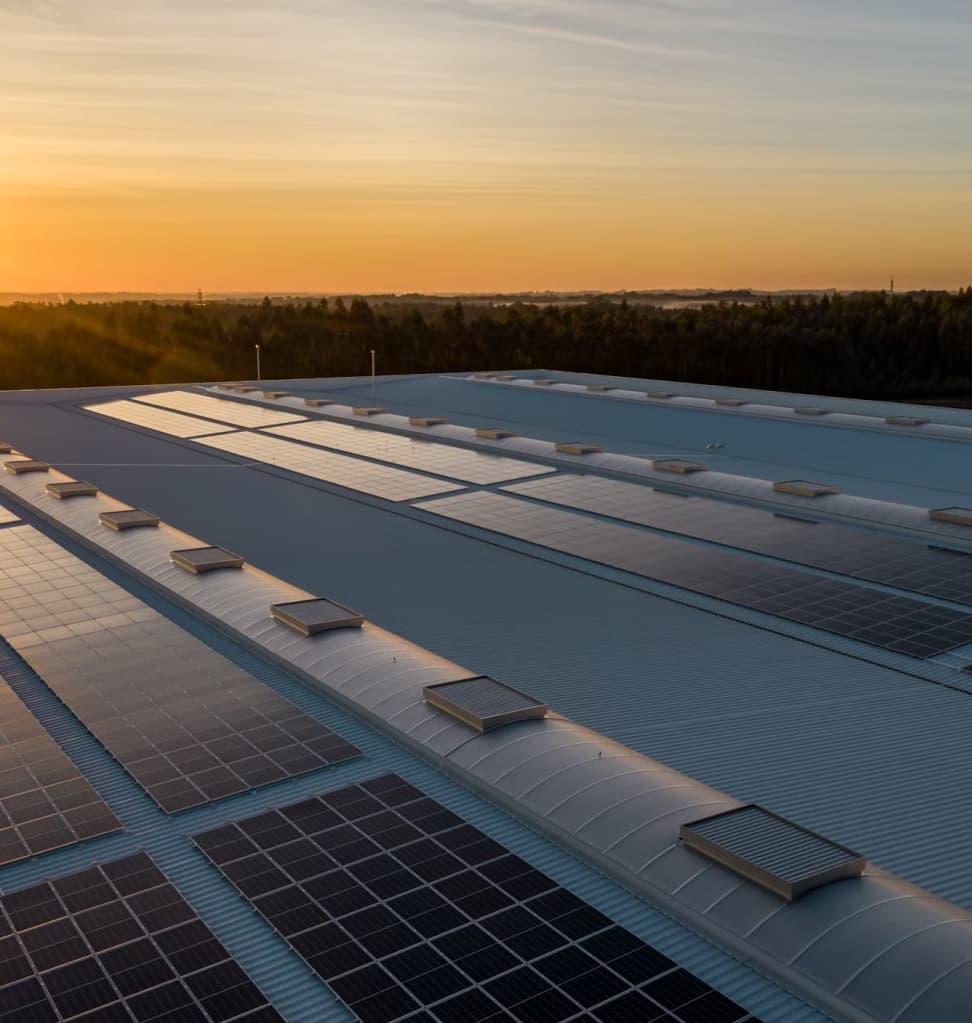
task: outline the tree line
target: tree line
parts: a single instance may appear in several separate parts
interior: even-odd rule
[[[581,304],[444,304],[433,300],[395,303],[341,300],[186,303],[129,302],[48,304],[23,302],[0,308],[0,389],[180,382],[253,378],[256,345],[260,346],[264,378],[365,375],[370,371],[370,350],[376,350],[379,372],[386,374],[544,368],[870,398],[960,398],[972,396],[972,286],[955,293],[863,293],[809,297],[767,298],[751,303],[726,302],[693,308],[667,308],[601,299]]]

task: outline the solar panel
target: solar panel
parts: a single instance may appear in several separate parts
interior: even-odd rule
[[[680,826],[680,836],[684,844],[770,890],[788,901],[793,901],[809,891],[833,881],[859,877],[865,866],[864,857],[753,803]]]
[[[229,428],[212,422],[174,412],[170,412],[134,401],[126,400],[90,404],[82,407],[87,411],[167,435],[182,438],[189,438],[202,435],[226,432]]]
[[[379,429],[359,427],[328,421],[314,421],[270,429],[268,433],[311,444],[467,482],[485,485],[554,472],[551,468],[511,458],[454,446],[450,444],[387,432]]]
[[[927,424],[928,420],[924,418],[904,416],[890,416],[885,418],[885,422],[891,425],[898,426],[915,427]]]
[[[813,576],[794,569],[583,516],[570,512],[534,505],[501,494],[480,492],[415,504],[420,509],[742,606],[900,653],[925,658],[972,643],[972,614],[876,591],[852,583]]]
[[[257,405],[247,404],[214,396],[182,391],[174,391],[138,396],[139,402],[200,416],[236,426],[252,428],[297,421],[304,417],[284,410],[277,410]]]
[[[198,443],[257,462],[391,501],[406,501],[456,490],[457,486],[394,467],[379,465],[353,457],[312,447],[264,434],[240,432],[211,438],[200,439]]]
[[[472,1023],[476,1021],[535,1023],[581,1018],[602,1020],[727,1023],[748,1018],[747,1012],[428,796],[393,774],[385,776],[194,836],[195,843],[362,1023]],[[691,1016],[704,1003],[708,1016]]]
[[[5,1023],[56,1023],[70,1019],[83,1023],[220,1023],[231,1019],[240,1023],[284,1023],[280,1016],[146,853],[140,853],[2,896],[0,905],[0,1019]]]
[[[957,552],[847,526],[802,519],[706,498],[667,494],[638,484],[590,476],[563,476],[515,484],[503,489],[536,499],[705,540],[876,583],[972,605],[972,558]]]
[[[506,429],[487,427],[480,427],[475,429],[476,436],[483,439],[498,440],[512,438],[518,436],[515,432]]]
[[[533,697],[488,676],[478,676],[472,678],[426,686],[423,691],[426,702],[442,710],[478,731],[483,732],[517,721],[544,718],[548,711],[547,705]]]
[[[174,812],[358,756],[359,750],[30,526],[13,526],[0,532],[0,634],[165,811]]]
[[[5,681],[0,677],[0,866],[121,829],[120,823],[64,753]]]

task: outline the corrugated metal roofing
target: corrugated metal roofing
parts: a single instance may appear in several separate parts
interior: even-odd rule
[[[214,580],[173,576],[164,559],[171,545],[170,529],[144,532],[129,542],[100,528],[94,508],[83,515],[58,503],[56,509],[38,488],[20,482],[5,489],[77,532],[81,538],[144,574],[148,581],[285,663],[442,767],[605,869],[628,886],[662,906],[843,1019],[855,1021],[921,1019],[925,1000],[938,984],[940,959],[918,960],[898,978],[897,999],[889,1001],[880,975],[886,957],[901,945],[913,946],[928,927],[952,927],[952,956],[972,955],[972,917],[892,877],[874,871],[851,887],[816,892],[797,910],[767,903],[761,890],[702,860],[677,843],[677,826],[700,813],[732,808],[734,802],[722,794],[560,718],[520,723],[517,727],[470,738],[466,730],[425,705],[422,686],[441,677],[463,677],[464,671],[373,627],[320,642],[293,635],[267,617],[267,604],[292,595],[292,587],[250,569]],[[883,918],[849,943],[847,935],[861,916]],[[807,950],[823,948],[825,972],[820,974]],[[845,999],[843,989],[853,981],[856,992]],[[794,951],[781,957],[779,945],[788,943]],[[766,928],[780,932],[776,939],[764,938]]]
[[[341,599],[415,641],[533,691],[563,712],[618,736],[634,735],[633,745],[743,798],[757,798],[878,858],[871,845],[850,836],[857,830],[881,846],[881,861],[916,881],[925,873],[937,891],[969,904],[961,852],[972,827],[956,809],[969,782],[958,740],[968,722],[964,696],[789,639],[751,629],[584,574],[381,511],[374,502],[354,501],[236,466],[127,429],[99,424],[99,435],[72,412],[23,404],[19,397],[13,419],[0,414],[3,430],[32,454],[64,465],[63,455],[87,463],[81,474],[211,540],[219,541],[308,589]],[[481,424],[485,415],[444,409],[442,380],[381,381],[379,399],[397,414],[410,411],[400,396],[427,389],[421,412],[448,412],[450,420]],[[323,517],[340,539],[305,565],[286,541],[304,535],[309,543]],[[353,405],[368,389],[361,381],[317,383]],[[272,506],[279,501],[288,507],[288,536],[280,537],[270,527]],[[538,388],[530,416],[546,421],[556,394]],[[415,580],[434,559],[436,585],[416,601]],[[888,759],[882,728],[901,741],[901,764]],[[705,641],[667,646],[668,635],[694,636],[703,629]],[[603,686],[585,683],[608,676],[617,701],[605,701]],[[861,783],[855,791],[842,791],[841,781],[856,769]],[[886,491],[898,501],[915,483],[900,487],[889,478]],[[461,382],[447,400],[487,386]],[[933,825],[951,806],[950,833]],[[937,738],[951,726],[956,740],[939,749]],[[562,428],[519,431],[556,439]],[[918,750],[935,759],[921,770],[914,769]],[[91,461],[127,462],[126,451],[134,465],[91,465]],[[617,429],[614,413],[599,428]],[[765,439],[748,437],[758,449]]]
[[[0,870],[0,891],[10,891],[145,848],[287,1020],[293,1023],[339,1023],[351,1016],[192,845],[189,836],[255,812],[390,771],[399,773],[484,831],[768,1021],[815,1023],[821,1016],[599,876],[595,872],[404,751],[274,667],[206,626],[199,618],[170,604],[153,591],[58,535],[58,540],[256,677],[361,747],[365,758],[170,817],[164,814],[5,644],[0,643],[0,671],[120,817],[127,831]]]

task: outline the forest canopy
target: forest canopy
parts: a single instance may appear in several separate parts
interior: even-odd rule
[[[515,304],[369,303],[361,298],[331,300],[191,303],[126,302],[45,304],[23,302],[0,308],[0,389],[181,382],[253,378],[256,345],[260,345],[265,379],[368,374],[371,348],[376,351],[380,374],[542,368],[870,398],[952,398],[972,395],[972,286],[957,293],[863,294],[777,298],[674,309],[604,300],[568,305]]]

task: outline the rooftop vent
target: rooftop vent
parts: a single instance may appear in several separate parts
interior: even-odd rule
[[[496,380],[506,382],[511,382],[520,378],[514,375],[497,375],[495,378]]]
[[[147,527],[158,527],[161,521],[158,517],[140,509],[131,508],[115,511],[103,512],[99,514],[99,520],[102,525],[117,531],[124,531],[129,529]]]
[[[201,574],[220,569],[241,569],[245,561],[241,557],[218,546],[206,546],[197,548],[186,549],[171,551],[170,556],[172,562],[185,570],[194,574]]]
[[[262,390],[259,387],[250,385],[237,385],[230,388],[235,392],[240,393],[250,393]]]
[[[8,454],[13,453],[14,449],[10,444],[4,442],[0,442],[0,454]]]
[[[487,428],[476,428],[475,431],[476,436],[485,439],[497,440],[509,438],[518,436],[515,432],[506,429],[486,427]]]
[[[46,489],[48,495],[57,499],[66,499],[83,496],[97,496],[99,490],[92,484],[81,481],[68,481],[70,482],[48,483]]]
[[[716,398],[714,401],[715,405],[726,407],[740,407],[749,404],[748,400],[736,398]]]
[[[536,699],[488,676],[478,676],[462,680],[426,686],[423,691],[425,701],[479,732],[485,732],[516,721],[544,718],[548,710],[547,705]]]
[[[837,880],[860,877],[866,861],[858,854],[755,804],[750,804],[736,809],[680,826],[680,837],[685,845],[791,902],[813,889]]]
[[[274,399],[293,396],[290,392],[279,390],[265,390],[262,392],[264,397]]]
[[[532,382],[537,386],[551,386],[559,382],[554,378],[537,378]]]
[[[473,379],[490,379],[494,378],[495,374],[491,372],[487,371],[480,371],[473,373]]]
[[[945,508],[930,510],[929,517],[931,520],[964,526],[972,526],[972,509],[962,507],[955,506]]]
[[[584,455],[603,452],[603,448],[598,445],[580,442],[560,442],[555,444],[555,449],[557,452],[574,455]]]
[[[661,391],[650,391],[645,393],[645,397],[656,399],[669,399],[675,397],[675,394],[671,392]]]
[[[613,389],[612,385],[602,384],[588,384],[586,389],[590,392],[601,393],[609,391]]]
[[[363,617],[350,609],[324,598],[314,598],[305,600],[272,605],[271,610],[272,617],[277,621],[306,636],[311,636],[321,632],[344,628],[356,628],[362,625]]]
[[[830,410],[825,408],[808,406],[796,407],[794,409],[795,414],[807,416],[821,416],[829,414]]]
[[[310,407],[322,407],[339,403],[333,399],[327,398],[304,398],[304,405]]]
[[[802,480],[791,480],[774,482],[773,487],[774,491],[802,497],[815,498],[827,495],[839,494],[841,489],[837,486]]]
[[[13,475],[17,475],[32,472],[48,472],[50,467],[47,463],[41,461],[29,459],[8,461],[4,463],[6,471]]]
[[[409,423],[416,426],[427,427],[446,424],[448,420],[438,417],[433,417],[417,416],[415,417],[409,417]]]
[[[924,418],[901,416],[890,416],[885,418],[885,422],[890,425],[898,426],[915,427],[927,424],[928,420]]]
[[[695,462],[679,459],[665,459],[661,460],[652,460],[652,466],[654,470],[685,475],[691,473],[705,471],[709,470],[709,465],[705,463]]]
[[[368,407],[360,406],[358,407],[353,407],[353,414],[360,416],[370,416],[383,413],[387,410],[381,407]]]

